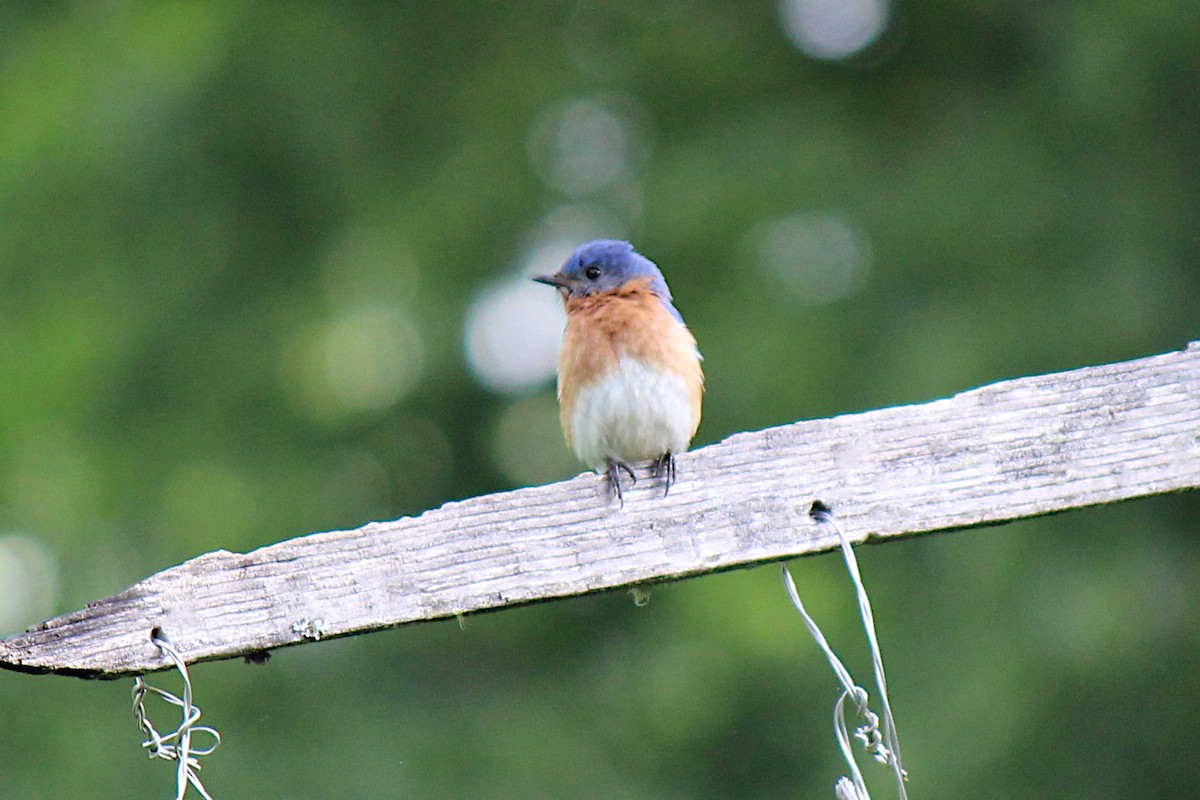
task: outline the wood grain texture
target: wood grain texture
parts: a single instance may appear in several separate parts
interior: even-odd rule
[[[833,508],[856,541],[994,523],[1147,495],[1200,487],[1200,342],[1183,351],[1109,365],[1001,382],[937,401],[809,421],[738,435],[678,458],[678,482],[664,499],[660,486],[646,477],[626,493],[623,509],[604,495],[601,479],[589,473],[563,482],[449,503],[419,516],[288,540],[244,554],[216,550],[155,574],[124,591],[0,641],[0,667],[108,679],[170,666],[149,640],[152,628],[162,628],[188,662],[233,657],[321,638],[365,632],[411,622],[755,564],[834,549],[837,541],[807,513],[817,498]]]

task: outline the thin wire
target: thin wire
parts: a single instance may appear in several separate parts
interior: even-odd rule
[[[854,797],[860,800],[870,800],[864,780],[855,760],[845,716],[845,700],[851,699],[865,724],[856,729],[854,736],[881,762],[893,768],[901,800],[908,800],[905,785],[907,775],[901,765],[897,733],[888,698],[882,660],[870,604],[852,546],[829,510],[816,506],[811,514],[817,521],[827,523],[837,533],[848,571],[855,586],[861,616],[871,652],[876,683],[879,690],[884,713],[882,734],[879,729],[880,718],[869,710],[867,692],[855,683],[846,667],[836,655],[800,600],[794,581],[786,565],[781,565],[781,572],[789,598],[802,617],[810,633],[827,658],[843,690],[835,706],[834,727],[839,747],[850,769],[852,782],[842,778],[835,789],[839,797]]]
[[[201,768],[198,758],[213,753],[220,743],[220,733],[211,727],[197,725],[202,713],[193,702],[193,693],[186,663],[158,628],[151,634],[151,640],[172,662],[181,674],[184,686],[182,699],[162,689],[148,685],[142,676],[136,676],[132,693],[133,713],[138,724],[147,737],[141,746],[148,750],[149,757],[178,762],[176,800],[184,800],[189,784],[195,788],[205,800],[213,800],[195,773]],[[182,709],[182,721],[176,730],[166,735],[159,734],[146,715],[144,701],[147,694],[153,694]],[[193,748],[191,739],[193,733],[206,733],[212,737],[213,743],[207,748]]]
[[[856,590],[861,616],[871,652],[875,680],[883,710],[884,741],[891,757],[883,763],[890,763],[897,780],[901,800],[907,800],[905,785],[907,775],[902,767],[898,736],[887,690],[886,679],[871,606],[851,544],[829,510],[818,509],[814,515],[816,519],[829,525],[837,533],[845,561]],[[876,747],[877,759],[880,751]]]
[[[851,771],[851,776],[854,786],[860,797],[869,798],[863,777],[854,757],[849,734],[845,721],[844,702],[848,696],[854,697],[860,711],[865,708],[867,699],[865,690],[855,684],[847,669],[829,645],[823,634],[804,606],[799,596],[793,579],[786,565],[781,564],[781,572],[785,587],[791,601],[802,617],[810,633],[828,659],[829,663],[843,690],[835,706],[834,721],[835,734],[842,754]]]

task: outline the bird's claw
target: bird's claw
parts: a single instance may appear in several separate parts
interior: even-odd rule
[[[651,463],[651,473],[653,477],[664,477],[664,497],[668,494],[671,486],[675,481],[676,475],[675,459],[672,453],[667,452]]]
[[[627,463],[614,459],[608,459],[606,463],[605,477],[611,491],[615,494],[623,509],[623,492],[621,484],[621,472],[626,473],[630,477],[631,486],[637,484],[637,477],[634,471]],[[650,463],[651,477],[664,479],[664,497],[668,494],[671,486],[675,483],[676,477],[675,456],[668,451]]]
[[[637,483],[637,478],[635,473],[631,467],[624,462],[613,459],[608,459],[606,467],[605,476],[608,484],[612,492],[616,494],[622,508],[623,508],[623,496],[621,484],[621,472],[625,472],[629,477],[631,481],[631,486]]]

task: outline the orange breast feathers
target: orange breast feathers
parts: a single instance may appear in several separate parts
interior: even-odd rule
[[[563,428],[568,444],[588,466],[599,467],[607,457],[625,461],[654,459],[668,452],[673,454],[685,451],[700,422],[703,378],[696,341],[686,326],[673,317],[649,288],[650,278],[637,278],[612,291],[567,299],[566,308],[568,319],[559,356],[558,390]]]

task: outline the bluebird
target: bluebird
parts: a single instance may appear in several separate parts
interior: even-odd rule
[[[604,477],[622,504],[621,471],[637,482],[630,462],[651,461],[651,476],[664,478],[664,496],[675,481],[675,455],[686,451],[701,419],[703,376],[696,341],[672,302],[672,297],[660,269],[623,240],[598,240],[581,245],[556,273],[533,278],[558,289],[568,317],[559,354],[557,388],[562,426],[567,443],[582,462]]]

